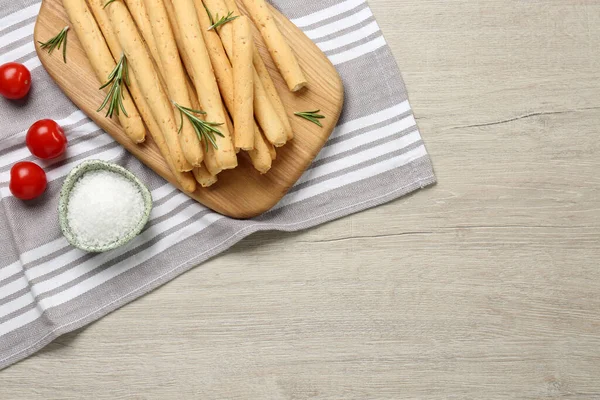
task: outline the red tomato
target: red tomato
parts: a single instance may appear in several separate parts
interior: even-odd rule
[[[30,89],[31,83],[31,75],[29,70],[24,65],[14,62],[10,62],[0,66],[0,94],[6,98],[11,99],[20,99],[26,96]]]
[[[44,170],[36,164],[31,162],[26,161],[17,163],[10,169],[10,178],[9,189],[14,196],[22,200],[31,200],[41,195],[45,191],[47,184],[47,179]]]
[[[57,157],[65,152],[67,145],[67,139],[63,130],[55,121],[48,119],[36,121],[29,129],[26,136],[26,143],[28,148],[32,154],[41,159],[48,159]]]

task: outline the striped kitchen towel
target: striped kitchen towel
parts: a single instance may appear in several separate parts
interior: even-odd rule
[[[66,98],[46,73],[35,54],[32,36],[36,16],[40,6],[39,0],[0,0],[0,64],[10,61],[22,62],[33,72],[32,92],[26,102],[13,102],[0,99],[0,299],[0,369],[35,352],[59,336],[89,323],[166,282],[229,247],[251,233],[262,230],[294,231],[304,229],[381,204],[433,183],[435,179],[431,163],[413,117],[403,82],[392,55],[365,0],[274,0],[275,5],[319,45],[337,68],[344,82],[346,103],[338,126],[312,166],[274,209],[255,219],[242,221],[221,216],[193,201],[145,167],[101,130]],[[116,162],[138,175],[151,189],[155,204],[147,229],[126,247],[102,254],[88,254],[69,246],[60,233],[57,215],[58,194],[65,175],[76,165],[87,159],[101,159]],[[52,118],[65,128],[70,142],[67,159],[45,162],[34,159],[24,145],[24,134],[32,122],[43,118]],[[34,160],[46,169],[49,182],[46,194],[36,201],[23,202],[12,197],[8,188],[9,168],[19,160]]]

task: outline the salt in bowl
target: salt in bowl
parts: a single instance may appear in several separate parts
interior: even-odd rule
[[[90,160],[82,163],[75,167],[68,175],[61,189],[59,203],[58,207],[60,227],[63,234],[70,244],[82,250],[89,252],[103,252],[115,249],[129,242],[141,232],[148,221],[152,207],[152,199],[151,194],[147,187],[134,175],[129,171],[118,165],[100,160]],[[83,241],[75,234],[68,221],[68,211],[69,201],[74,186],[83,175],[89,172],[99,170],[104,170],[119,174],[133,184],[139,191],[142,196],[144,209],[141,218],[135,227],[123,236],[112,242],[101,245],[92,245]]]

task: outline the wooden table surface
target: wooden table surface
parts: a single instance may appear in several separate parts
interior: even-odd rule
[[[60,338],[44,350],[0,373],[0,399],[309,399],[391,399],[600,398],[600,2],[582,0],[370,0],[371,5],[398,60],[423,135],[434,162],[440,184],[396,202],[298,234],[269,233],[253,235],[224,254],[86,328]]]

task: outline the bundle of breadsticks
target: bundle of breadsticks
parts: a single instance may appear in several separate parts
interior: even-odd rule
[[[264,174],[269,170],[276,155],[275,147],[281,147],[294,137],[286,110],[254,42],[250,19],[241,13],[235,0],[86,0],[62,0],[75,31],[101,84],[112,80],[117,98],[111,98],[120,124],[127,135],[136,143],[143,143],[147,129],[182,189],[189,192],[195,191],[198,183],[205,188],[217,182],[217,175],[223,170],[237,168],[239,151],[247,153],[255,169]],[[247,12],[259,30],[276,65],[290,90],[298,91],[308,83],[295,56],[279,30],[264,0],[243,0]],[[107,98],[114,94],[107,86]]]

